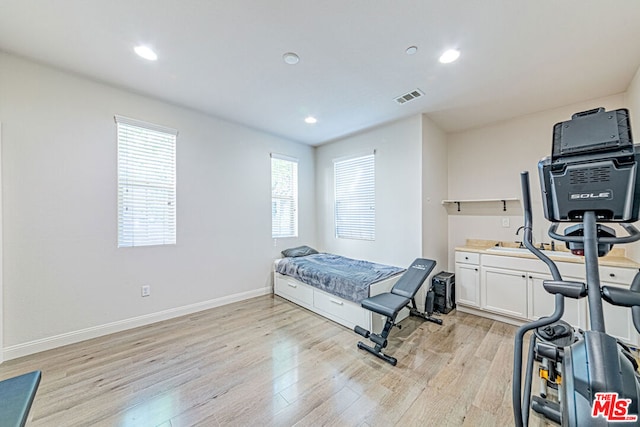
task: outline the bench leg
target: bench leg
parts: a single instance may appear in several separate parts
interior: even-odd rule
[[[369,339],[376,344],[374,348],[361,342],[357,344],[358,348],[365,350],[394,366],[397,364],[397,359],[382,353],[382,349],[386,347],[387,343],[387,338],[394,324],[395,319],[387,318],[385,325],[382,331],[379,335],[370,332],[358,326],[356,326],[353,331]]]
[[[433,290],[429,290],[425,302],[425,313],[419,311],[415,302],[415,299],[411,299],[412,306],[410,308],[410,316],[420,317],[425,320],[441,325],[444,323],[441,319],[432,316],[434,310],[433,310],[435,294]]]
[[[369,352],[379,358],[389,363],[395,367],[397,363],[397,359],[391,356],[387,355],[386,355],[380,351],[365,344],[359,341],[357,345],[359,349],[365,350]]]

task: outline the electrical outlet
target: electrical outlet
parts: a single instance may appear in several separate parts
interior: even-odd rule
[[[141,288],[141,296],[144,297],[150,296],[150,285],[143,285]]]
[[[510,221],[508,217],[503,217],[502,220],[502,227],[507,228],[510,226]]]

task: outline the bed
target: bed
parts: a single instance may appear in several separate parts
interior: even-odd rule
[[[286,299],[335,322],[352,329],[357,325],[373,330],[380,330],[384,324],[384,317],[373,313],[361,307],[360,302],[365,298],[389,291],[405,270],[397,267],[348,258],[332,254],[319,253],[313,251],[297,256],[287,256],[274,262],[274,294]],[[404,309],[397,318],[398,322],[408,316],[408,310]],[[284,250],[282,254],[290,254]]]

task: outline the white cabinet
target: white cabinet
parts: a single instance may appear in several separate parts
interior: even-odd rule
[[[480,291],[479,254],[467,252],[456,252],[455,274],[456,280],[456,303],[466,305],[473,307],[480,307]]]
[[[630,308],[626,307],[615,306],[603,301],[603,312],[606,331],[608,334],[626,343],[637,347],[640,343],[638,333],[633,325],[631,310]],[[623,286],[611,283],[607,283],[603,282],[602,285],[621,288],[628,289],[628,286]]]
[[[547,292],[542,285],[545,280],[553,280],[551,275],[535,272],[526,272],[493,268],[483,268],[484,290],[486,295],[484,299],[483,308],[498,313],[525,320],[536,320],[542,317],[551,315],[555,309],[555,296]],[[587,318],[586,299],[577,299],[564,298],[564,313],[562,319],[573,326],[583,329],[587,327]],[[581,281],[574,278],[565,277],[564,280],[573,281]]]
[[[534,320],[553,313],[555,306],[555,297],[544,290],[543,281],[552,279],[547,267],[542,261],[535,259],[456,251],[455,271],[456,275],[456,297],[461,310],[480,315],[512,323]],[[626,343],[636,346],[640,346],[640,336],[633,325],[630,308],[613,306],[603,301],[605,326],[608,333]],[[587,298],[579,299],[565,298],[564,320],[574,326],[583,329],[589,329],[589,316]],[[600,266],[601,285],[617,286],[627,289],[639,269],[618,267]],[[585,265],[580,263],[556,262],[565,281],[585,282]]]
[[[534,271],[543,271],[543,264],[538,260],[483,254],[481,258],[481,309],[485,311],[520,321],[529,320],[529,313],[530,297],[528,276]]]
[[[481,288],[481,308],[493,312],[524,320],[527,319],[527,277],[526,273],[517,271],[490,267],[482,267]]]
[[[640,345],[640,337],[633,324],[631,309],[626,307],[615,306],[603,301],[603,312],[606,332],[626,343],[636,346]],[[629,289],[630,284],[638,270],[625,268],[614,268],[605,266],[600,268],[600,275],[603,285],[625,289]]]
[[[528,301],[528,319],[534,320],[551,315],[555,309],[555,296],[549,293],[544,288],[542,283],[546,280],[553,280],[550,275],[535,273],[528,273],[528,290],[529,294]],[[586,329],[588,324],[587,317],[586,298],[578,299],[565,298],[563,320],[575,327]],[[564,280],[571,281],[582,282],[582,280],[569,277],[563,277]]]

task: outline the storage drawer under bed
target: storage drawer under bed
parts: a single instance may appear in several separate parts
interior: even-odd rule
[[[361,305],[334,296],[319,290],[314,290],[313,298],[314,307],[318,310],[328,315],[327,317],[336,317],[344,321],[338,323],[349,325],[349,327],[353,327],[357,325],[368,325],[369,323],[368,312],[359,306]]]
[[[291,277],[274,272],[274,293],[299,305],[351,329],[357,325],[376,332],[381,331],[386,318],[362,308],[360,304],[345,300],[303,283]],[[400,274],[371,285],[370,292],[371,296],[389,291],[401,275]],[[409,316],[409,310],[404,307],[395,320],[399,322]]]
[[[276,274],[274,286],[275,288],[275,293],[293,301],[299,304],[311,308],[313,305],[313,288],[301,283],[294,279],[280,274]]]

